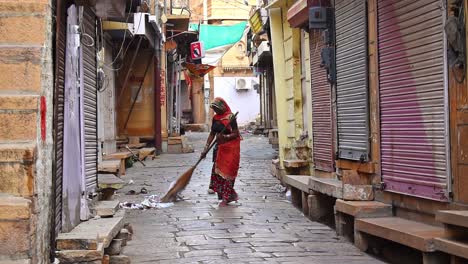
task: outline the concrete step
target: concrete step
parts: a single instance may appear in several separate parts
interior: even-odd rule
[[[102,243],[104,248],[108,247],[113,239],[120,231],[124,226],[125,211],[121,210],[114,217],[106,218],[92,219],[81,223],[68,233],[62,233],[57,236],[57,249],[62,250],[97,250],[100,243]]]
[[[102,189],[120,189],[124,187],[125,183],[123,180],[116,176],[111,174],[98,174],[98,187]]]
[[[337,199],[335,205],[335,211],[343,213],[352,216],[356,218],[366,218],[387,217],[392,217],[392,206],[390,205],[375,201],[345,201],[341,199]]]
[[[103,259],[104,251],[103,244],[99,243],[97,247],[97,249],[91,250],[62,250],[56,251],[56,255],[57,257],[60,261],[60,263],[69,264],[74,263],[91,262],[101,260]]]
[[[468,239],[464,241],[457,240],[445,238],[436,238],[434,242],[436,250],[447,253],[451,255],[457,256],[468,260]]]
[[[115,215],[119,208],[119,201],[116,200],[112,201],[98,201],[94,207],[95,214],[101,217],[111,217]]]
[[[355,220],[355,230],[361,232],[396,242],[397,243],[416,249],[423,252],[435,252],[434,238],[445,237],[445,232],[444,228],[430,225],[397,217],[384,217],[382,218],[363,218]]]
[[[445,211],[438,211],[436,215],[436,220],[442,223],[456,226],[466,228],[468,228],[468,211],[464,210],[449,210]]]
[[[311,176],[301,175],[286,175],[283,179],[285,183],[291,186],[304,192],[309,193],[309,177]]]

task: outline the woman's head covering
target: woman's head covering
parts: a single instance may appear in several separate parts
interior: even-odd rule
[[[219,110],[222,114],[215,113],[214,118],[216,120],[220,120],[225,118],[232,114],[231,110],[229,106],[224,99],[220,97],[216,97],[210,105],[211,108]]]

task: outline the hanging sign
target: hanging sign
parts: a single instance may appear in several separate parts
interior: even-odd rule
[[[190,47],[191,55],[191,59],[193,60],[197,60],[205,57],[205,51],[203,43],[204,42],[198,41],[196,42],[191,43]]]

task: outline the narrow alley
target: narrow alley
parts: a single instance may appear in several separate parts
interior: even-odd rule
[[[235,187],[241,197],[238,203],[225,208],[218,209],[216,195],[209,195],[207,191],[211,166],[211,152],[207,159],[200,164],[187,188],[183,193],[184,201],[177,202],[171,207],[163,209],[137,210],[128,210],[128,220],[133,226],[134,236],[124,249],[124,254],[132,258],[132,263],[310,263],[382,263],[377,260],[362,253],[351,244],[336,236],[335,231],[325,225],[309,220],[287,200],[277,179],[271,176],[269,169],[274,153],[266,137],[245,135],[241,148],[241,166]],[[188,137],[196,151],[190,154],[164,154],[155,160],[147,162],[147,167],[137,164],[129,170],[124,178],[126,182],[133,180],[134,184],[125,186],[117,197],[121,201],[141,201],[146,194],[132,195],[124,195],[131,190],[138,192],[145,187],[149,194],[163,195],[172,182],[196,161],[208,133],[189,133]]]

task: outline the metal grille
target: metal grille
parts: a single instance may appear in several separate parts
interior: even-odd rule
[[[62,4],[58,6],[57,15],[57,26],[56,30],[57,34],[56,38],[55,71],[55,81],[54,104],[54,130],[55,152],[55,175],[54,179],[55,195],[55,235],[56,237],[61,230],[62,224],[62,212],[63,204],[62,206],[63,188],[63,157],[64,135],[64,101],[65,79],[65,61],[66,39],[67,22],[65,9]]]
[[[335,6],[336,28],[336,54],[337,76],[337,113],[338,145],[339,157],[345,159],[367,161],[369,149],[368,84],[367,75],[367,23],[366,0],[335,0]]]
[[[326,70],[320,66],[321,62],[321,50],[324,46],[322,38],[322,31],[318,30],[311,30],[310,33],[311,78],[312,96],[313,139],[313,156],[315,167],[316,169],[331,172],[334,170],[333,155],[333,120],[331,100],[332,90],[330,84],[328,83]]]
[[[84,170],[87,190],[91,191],[96,188],[97,174],[97,153],[98,149],[97,136],[97,71],[96,44],[96,19],[93,10],[89,8],[84,8],[82,24],[82,36],[81,44],[82,50],[82,66],[83,108],[84,140]]]
[[[444,56],[444,14],[439,0],[402,1],[388,0],[379,0],[378,6],[379,75],[380,89],[381,129],[381,149],[382,175],[388,191],[443,201],[448,200],[447,189],[447,149],[446,140],[447,134],[445,113],[446,109],[446,98]]]

